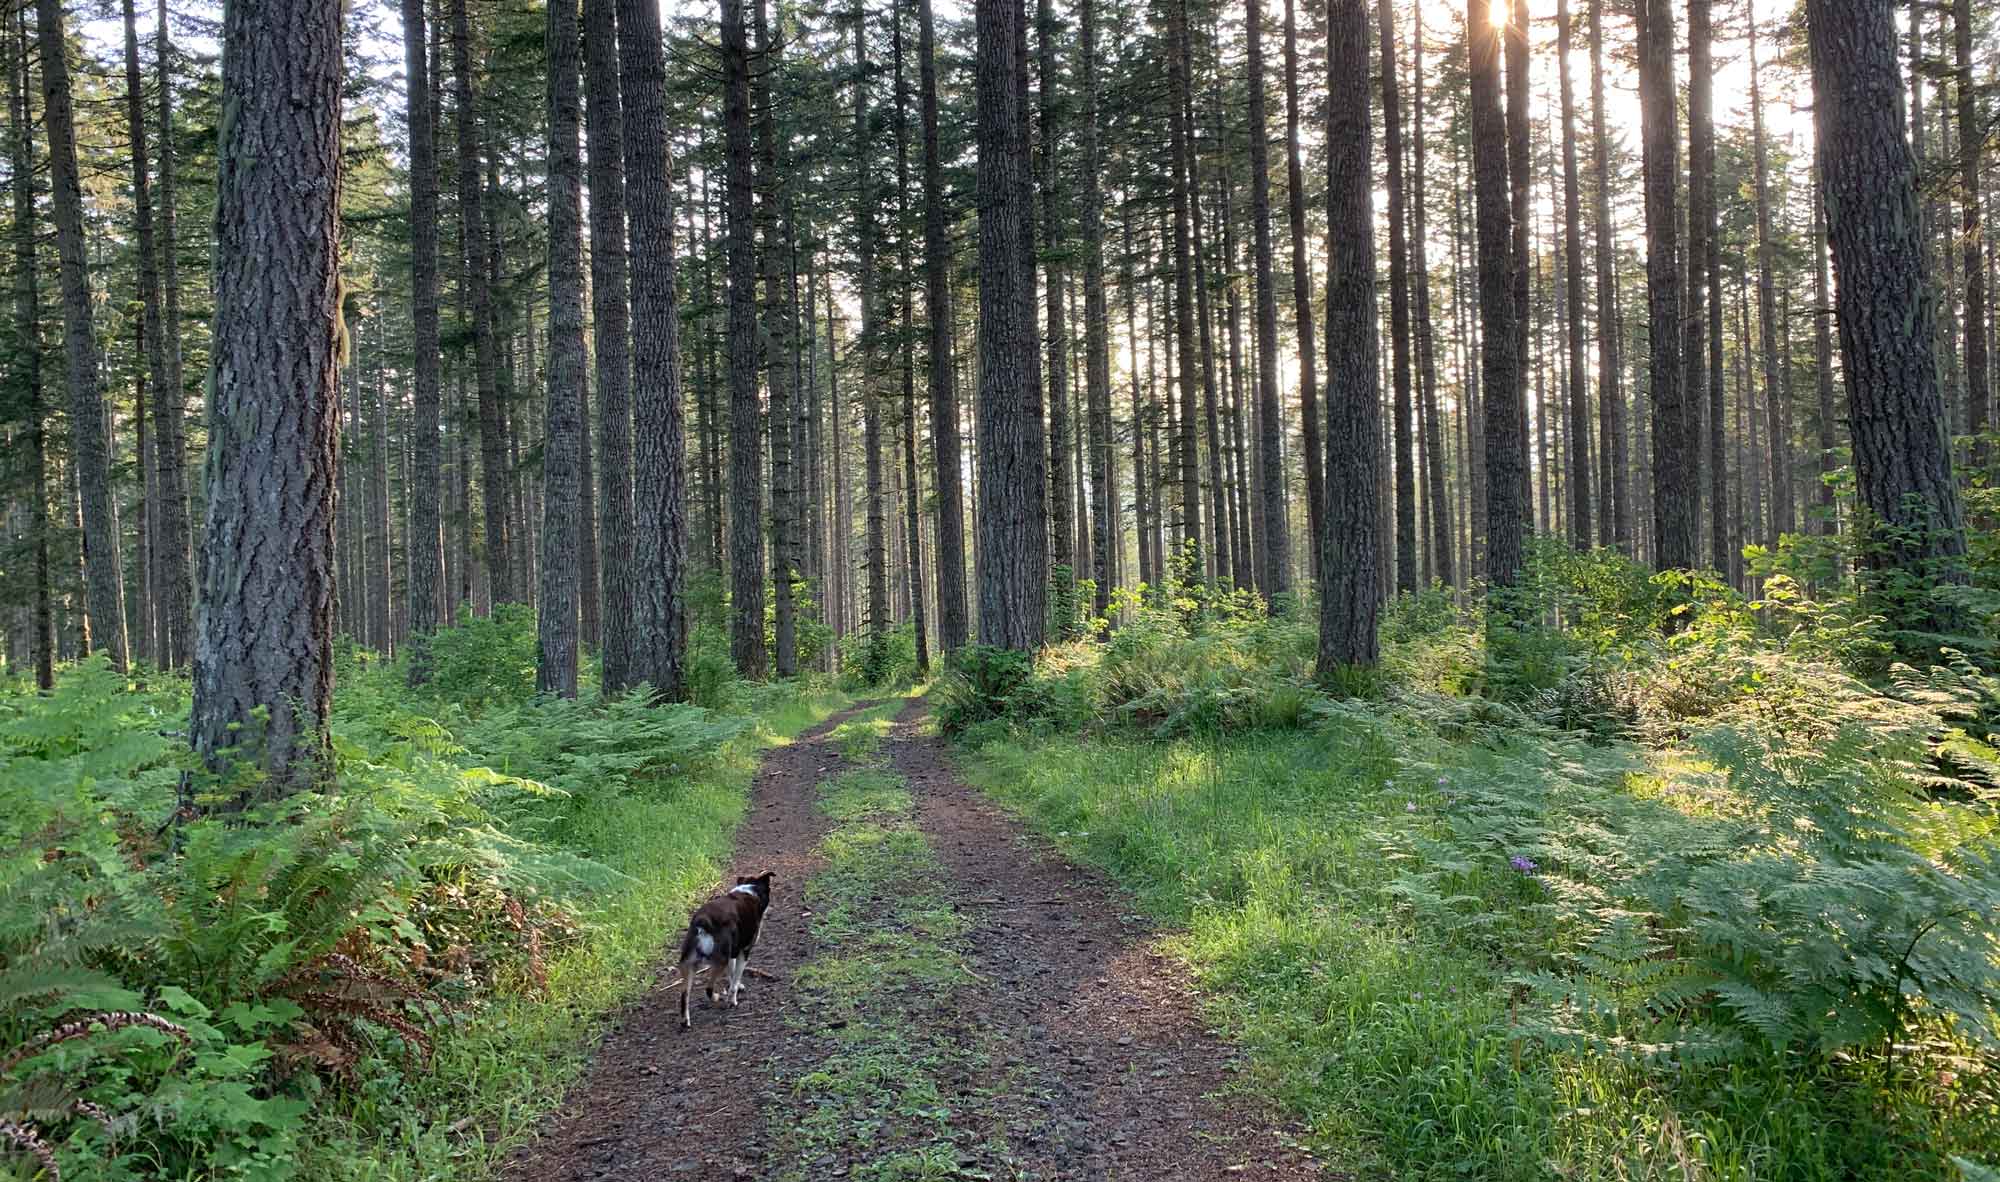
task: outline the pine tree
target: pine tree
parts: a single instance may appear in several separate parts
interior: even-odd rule
[[[948,654],[964,646],[969,635],[965,581],[965,554],[960,434],[952,352],[950,293],[951,246],[946,231],[939,132],[935,31],[931,0],[919,0],[919,83],[923,129],[923,159],[926,315],[929,337],[927,367],[936,489],[939,506],[936,527],[936,552],[940,648]]]
[[[729,544],[731,654],[738,673],[755,681],[766,676],[767,657],[764,636],[763,464],[757,321],[755,228],[750,117],[750,62],[743,0],[721,0],[721,47],[724,101],[727,281],[727,357],[729,400],[730,537]]]
[[[1480,384],[1485,464],[1485,563],[1489,586],[1511,587],[1521,573],[1525,536],[1529,523],[1525,427],[1518,376],[1521,371],[1513,265],[1515,236],[1509,184],[1509,127],[1500,107],[1500,42],[1506,31],[1488,21],[1488,7],[1479,0],[1467,0],[1467,18],[1471,114],[1470,126],[1477,225],[1478,306],[1481,328]]]
[[[537,692],[573,698],[577,692],[581,563],[581,504],[583,408],[586,373],[583,302],[580,110],[581,36],[577,0],[552,0],[547,9],[546,44],[549,64],[548,137],[549,336],[542,471],[543,505],[537,607]]]

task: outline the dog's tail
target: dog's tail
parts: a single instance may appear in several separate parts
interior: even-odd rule
[[[691,921],[681,948],[679,958],[682,964],[698,956],[705,957],[713,953],[716,946],[716,935],[709,925],[709,921],[704,917],[697,915]]]

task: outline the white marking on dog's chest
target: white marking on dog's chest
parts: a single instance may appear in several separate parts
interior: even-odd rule
[[[757,894],[755,886],[750,884],[742,884],[731,889],[730,894],[740,894],[754,896]]]

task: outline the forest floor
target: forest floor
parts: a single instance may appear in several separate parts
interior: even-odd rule
[[[768,754],[755,779],[731,874],[774,872],[774,900],[751,962],[772,976],[748,978],[740,1009],[707,1006],[697,986],[693,1031],[679,1029],[679,989],[664,952],[657,984],[609,1029],[588,1070],[539,1139],[517,1152],[504,1173],[513,1182],[699,1177],[779,1182],[996,1180],[1303,1179],[1325,1176],[1268,1100],[1247,1086],[1236,1051],[1208,1030],[1181,965],[1158,952],[1157,938],[1116,883],[1063,858],[964,783],[929,725],[920,696],[851,709]]]

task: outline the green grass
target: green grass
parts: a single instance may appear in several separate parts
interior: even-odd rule
[[[1547,1049],[1528,1034],[1522,1000],[1506,978],[1520,953],[1553,943],[1538,880],[1475,866],[1461,886],[1478,913],[1448,928],[1420,921],[1391,888],[1409,867],[1414,843],[1439,823],[1439,798],[1454,781],[1605,774],[1590,767],[1523,765],[1524,756],[1473,744],[1423,744],[1392,726],[1343,723],[1308,731],[1270,732],[1222,740],[1141,741],[1124,736],[992,738],[964,761],[974,783],[1054,836],[1070,853],[1111,870],[1174,935],[1170,946],[1193,967],[1219,1023],[1251,1048],[1262,1085],[1306,1118],[1327,1159],[1363,1178],[1598,1179],[1957,1179],[1945,1154],[1991,1151],[1997,1123],[1993,1103],[1913,1071],[1887,1085],[1868,1071],[1760,1057],[1712,1067],[1644,1068],[1632,1060]]]
[[[553,836],[563,845],[583,850],[625,876],[622,886],[602,900],[579,944],[549,959],[547,991],[505,997],[458,1017],[456,1026],[440,1039],[432,1067],[379,1103],[369,1088],[330,1094],[304,1166],[304,1176],[353,1182],[407,1182],[448,1177],[461,1181],[489,1176],[509,1151],[528,1138],[581,1074],[607,1015],[648,988],[652,968],[692,899],[713,885],[744,811],[749,785],[762,750],[785,743],[841,706],[841,697],[825,693],[771,698],[759,713],[757,726],[731,744],[699,778],[680,777],[649,784],[641,791],[587,798],[563,818]]]
[[[777,1136],[771,1178],[791,1182],[827,1177],[836,1161],[852,1168],[847,1177],[874,1182],[936,1182],[1021,1176],[992,1173],[990,1163],[1009,1156],[1000,1134],[975,1131],[1028,1088],[1021,1069],[1004,1069],[994,1047],[948,1020],[953,992],[974,983],[962,946],[968,925],[952,906],[934,848],[915,823],[912,797],[900,778],[879,763],[880,743],[906,700],[898,698],[848,720],[830,736],[853,766],[818,785],[818,809],[835,824],[818,849],[824,863],[805,888],[818,953],[793,972],[805,1002],[788,1009],[786,1020],[817,1049],[811,1065],[780,1080],[779,1108],[765,1122]]]

